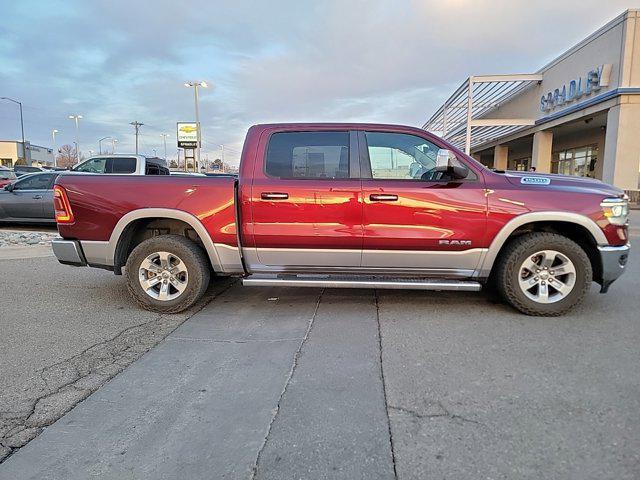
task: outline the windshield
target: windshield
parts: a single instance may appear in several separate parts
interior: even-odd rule
[[[13,172],[9,170],[0,170],[0,180],[12,180],[17,178],[14,172]]]

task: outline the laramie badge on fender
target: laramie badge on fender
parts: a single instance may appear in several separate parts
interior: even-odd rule
[[[523,177],[522,177],[520,182],[521,184],[532,185],[548,185],[551,183],[551,179],[547,177],[527,176]]]
[[[471,246],[471,240],[439,240],[439,245],[458,246]]]

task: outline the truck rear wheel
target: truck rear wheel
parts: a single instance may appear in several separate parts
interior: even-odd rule
[[[592,272],[590,260],[582,248],[576,243],[562,235],[544,232],[534,232],[517,238],[510,243],[501,254],[496,273],[496,281],[499,291],[505,300],[518,310],[528,315],[543,316],[560,316],[582,301],[590,287],[592,279]]]
[[[126,274],[129,292],[144,309],[162,313],[178,313],[190,307],[200,299],[208,287],[210,278],[210,269],[208,260],[202,249],[192,241],[180,235],[161,235],[146,240],[137,245],[128,257],[126,265]]]

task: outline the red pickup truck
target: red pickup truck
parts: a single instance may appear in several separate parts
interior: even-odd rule
[[[629,251],[627,224],[628,202],[621,190],[592,179],[545,174],[489,170],[441,139],[422,130],[405,126],[370,124],[269,124],[250,127],[244,144],[238,178],[64,174],[57,178],[54,201],[60,238],[53,241],[53,250],[62,264],[105,268],[126,276],[131,294],[145,308],[160,312],[179,312],[194,304],[206,290],[211,276],[240,276],[245,285],[478,291],[484,284],[494,285],[510,305],[529,315],[561,315],[583,299],[593,280],[601,285],[601,293],[624,271]]]

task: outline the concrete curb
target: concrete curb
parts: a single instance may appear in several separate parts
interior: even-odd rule
[[[32,246],[18,246],[4,247],[0,248],[0,260],[12,260],[48,257],[53,256],[53,252],[50,245],[36,245]]]

